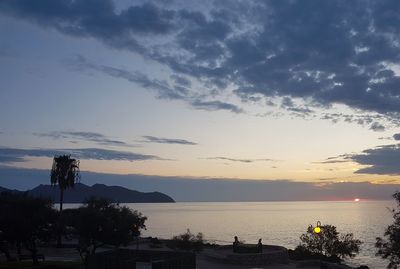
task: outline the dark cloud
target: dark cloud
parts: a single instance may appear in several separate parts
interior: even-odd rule
[[[379,146],[375,148],[362,151],[360,154],[352,154],[344,157],[355,162],[361,165],[368,166],[360,169],[354,173],[365,174],[369,174],[392,175],[400,175],[400,168],[399,164],[400,158],[400,143],[395,145],[389,145]]]
[[[385,126],[384,126],[381,124],[377,122],[374,122],[370,127],[371,130],[381,132],[379,131],[383,131],[385,130]]]
[[[372,184],[367,182],[351,183],[349,182],[337,183],[322,181],[317,183],[286,180],[275,180],[225,179],[172,177],[160,176],[152,176],[137,174],[125,175],[98,173],[82,171],[82,183],[92,185],[97,183],[109,185],[118,185],[144,192],[160,191],[169,195],[177,201],[222,201],[280,201],[284,200],[289,201],[332,200],[352,200],[356,197],[360,197],[364,199],[390,199],[393,192],[400,187],[400,184]],[[0,186],[12,189],[26,190],[35,187],[40,184],[49,184],[49,170],[42,170],[0,167]]]
[[[250,163],[262,161],[275,161],[277,160],[270,159],[264,158],[266,159],[240,159],[236,158],[220,157],[209,157],[205,159],[214,160],[220,160],[236,162],[246,163]]]
[[[80,37],[90,37],[98,39],[113,47],[127,49],[140,52],[144,50],[142,46],[138,43],[136,35],[142,36],[152,34],[158,35],[168,33],[174,27],[173,23],[174,12],[159,8],[151,4],[146,4],[129,7],[117,13],[113,0],[80,0],[74,1],[62,0],[58,1],[44,0],[35,1],[23,0],[5,0],[0,3],[2,13],[25,19],[38,24],[46,28],[53,28],[65,34]]]
[[[76,158],[81,159],[104,160],[113,160],[134,161],[157,160],[163,160],[162,158],[152,155],[147,155],[124,151],[109,150],[105,149],[93,148],[69,149],[28,149],[6,148],[0,148],[0,163],[21,162],[26,161],[25,157],[47,157],[52,158],[56,155],[68,154]]]
[[[155,91],[159,98],[170,99],[185,99],[189,93],[188,90],[182,87],[173,87],[168,84],[168,82],[162,80],[152,79],[146,75],[140,72],[131,72],[127,70],[113,67],[105,65],[101,65],[93,63],[87,60],[83,55],[77,55],[72,59],[67,62],[71,67],[76,68],[80,71],[89,70],[94,70],[108,75],[112,77],[124,79],[128,81],[136,84],[144,88],[149,89]]]
[[[111,139],[106,136],[102,134],[93,132],[75,131],[58,131],[60,132],[40,133],[35,133],[35,135],[42,137],[50,137],[54,139],[79,139],[94,142],[98,144],[104,145],[115,146],[123,146],[128,147],[133,146],[123,141]]]
[[[327,160],[319,162],[312,162],[315,164],[331,164],[342,163],[346,163],[350,162],[350,160],[336,159],[327,159]]]
[[[237,106],[233,104],[219,101],[209,101],[195,100],[191,102],[192,106],[198,109],[206,110],[210,111],[221,110],[227,110],[236,113],[244,113],[243,109],[242,109]]]
[[[384,126],[400,126],[400,118],[392,117],[388,118],[384,115],[373,113],[375,114],[367,113],[355,113],[351,114],[341,113],[323,113],[320,118],[322,119],[331,121],[333,123],[343,122],[350,123],[354,123],[363,126],[369,126],[369,129],[376,131],[383,131],[387,128]]]
[[[400,6],[396,0],[380,1],[299,1],[231,1],[223,5],[217,1],[202,11],[165,4],[136,4],[117,11],[111,0],[78,0],[74,1],[28,0],[2,0],[0,4],[0,12],[5,15],[21,18],[75,37],[92,37],[116,49],[128,50],[165,65],[176,75],[190,77],[197,80],[208,89],[223,91],[230,85],[241,98],[254,96],[300,98],[310,106],[329,107],[335,104],[343,104],[362,111],[374,112],[391,119],[400,117],[400,77],[392,70],[400,61],[400,52],[398,48],[400,41],[400,20],[396,16],[400,11]],[[225,109],[238,113],[237,109],[212,101],[191,102],[199,109]],[[181,88],[172,87],[167,92],[179,98],[187,85],[181,83]],[[103,68],[103,72],[123,77],[132,76],[117,70]],[[135,74],[133,80],[140,80],[140,74]],[[202,94],[209,94],[208,90]]]
[[[332,182],[336,179],[338,179],[334,177],[330,177],[328,178],[320,178],[316,180],[323,181],[327,181]]]
[[[159,143],[164,144],[172,144],[189,145],[197,145],[197,143],[183,139],[177,139],[165,138],[150,136],[143,136],[144,140],[145,139],[143,142]]]
[[[68,61],[71,66],[79,69],[80,71],[89,69],[90,70],[95,70],[116,78],[121,78],[145,88],[156,92],[158,98],[174,100],[182,100],[186,102],[196,109],[209,110],[207,111],[222,110],[227,110],[236,113],[242,113],[243,111],[241,108],[233,104],[216,100],[212,101],[204,100],[204,97],[194,92],[189,89],[190,81],[180,76],[175,75],[171,76],[175,83],[174,85],[170,85],[166,80],[151,79],[146,75],[138,71],[132,72],[126,70],[105,65],[100,65],[89,62],[86,58],[80,55],[76,55],[72,61]]]
[[[312,116],[315,112],[315,111],[305,106],[300,106],[295,104],[292,99],[288,97],[284,97],[282,100],[281,104],[281,108],[285,109],[290,112],[291,115],[293,116],[305,118]]]
[[[397,141],[400,140],[400,133],[395,134],[393,135],[393,139]]]

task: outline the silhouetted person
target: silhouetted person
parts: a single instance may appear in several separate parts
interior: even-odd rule
[[[257,251],[258,253],[262,253],[263,245],[262,244],[262,240],[261,237],[258,241],[257,247]]]
[[[236,253],[237,251],[237,247],[238,247],[240,243],[237,236],[234,237],[233,248],[233,252]]]

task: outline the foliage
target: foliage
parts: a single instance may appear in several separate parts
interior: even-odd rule
[[[69,212],[69,214],[74,214],[71,225],[73,226],[78,239],[78,250],[85,265],[87,265],[88,258],[95,253],[96,249],[103,245],[107,244],[117,247],[121,245],[126,245],[133,240],[133,238],[140,235],[140,230],[145,228],[145,222],[147,218],[140,213],[123,206],[122,207],[106,199],[98,198],[93,197],[86,201],[82,207]]]
[[[53,163],[51,171],[51,184],[55,185],[59,184],[60,189],[66,190],[65,189],[73,187],[76,182],[79,178],[79,161],[73,158],[69,155],[63,155],[59,156],[54,156]]]
[[[202,250],[204,245],[203,235],[202,233],[198,233],[197,235],[192,234],[188,228],[187,231],[184,233],[173,237],[171,241],[167,244],[169,247],[174,248],[191,251],[191,250],[198,251]]]
[[[81,268],[79,263],[75,262],[55,261],[46,261],[42,262],[38,265],[33,268],[37,269],[77,269]],[[19,261],[17,262],[12,262],[4,264],[0,263],[0,269],[31,269],[32,267],[32,263],[24,261]]]
[[[73,158],[69,155],[63,155],[59,156],[55,156],[53,160],[52,168],[51,170],[50,181],[52,185],[58,185],[60,189],[60,214],[58,223],[57,234],[57,245],[61,247],[62,241],[62,235],[64,232],[64,226],[62,221],[63,202],[64,192],[66,189],[74,187],[75,183],[79,180],[80,176],[79,171],[79,161]]]
[[[6,192],[2,192],[0,195],[0,229],[3,240],[10,244],[15,244],[19,250],[22,245],[31,252],[33,261],[36,265],[38,263],[37,256],[37,242],[42,241],[46,242],[50,240],[53,233],[56,216],[56,212],[53,208],[53,203],[47,199],[30,197],[27,193],[21,194]]]
[[[79,180],[80,176],[79,171],[79,161],[73,158],[69,155],[63,155],[54,157],[51,171],[50,180],[52,185],[58,185],[60,189],[62,194],[64,190],[74,187],[75,183]],[[60,210],[62,210],[62,197],[60,197]]]
[[[299,246],[294,251],[298,253],[302,253],[316,257],[321,256],[321,255],[331,260],[337,260],[339,261],[346,257],[353,257],[359,252],[359,248],[361,244],[360,240],[355,239],[352,233],[340,235],[337,231],[335,226],[329,225],[321,226],[321,233],[314,233],[314,226],[309,226],[306,233],[302,234],[300,238],[301,242]]]
[[[389,259],[389,263],[387,268],[392,269],[397,269],[400,264],[400,192],[394,192],[393,197],[397,203],[397,208],[391,209],[393,216],[393,224],[389,225],[386,229],[384,235],[385,238],[378,237],[375,245],[378,249],[376,255],[380,256],[384,259]]]
[[[328,257],[324,255],[321,253],[314,253],[310,252],[307,248],[301,245],[299,245],[293,250],[289,249],[288,252],[289,258],[292,260],[320,260],[330,262],[337,263],[341,261],[340,258],[336,257]]]

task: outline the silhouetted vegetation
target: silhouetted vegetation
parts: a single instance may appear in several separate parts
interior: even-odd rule
[[[335,226],[329,225],[320,226],[321,232],[315,234],[313,226],[309,226],[306,233],[302,234],[300,238],[301,242],[291,254],[292,257],[296,259],[319,259],[337,262],[347,257],[354,257],[358,253],[362,242],[359,240],[355,239],[352,233],[344,234],[340,235],[337,231]]]
[[[397,203],[397,208],[391,209],[393,216],[393,220],[394,218],[393,224],[389,225],[386,229],[384,234],[384,238],[378,237],[375,245],[378,249],[376,255],[389,260],[388,269],[397,269],[400,264],[400,192],[393,193],[393,197]]]
[[[21,248],[24,247],[30,252],[34,264],[38,264],[38,259],[37,244],[40,242],[49,242],[54,232],[57,211],[53,207],[53,202],[47,199],[30,197],[26,193],[22,194],[2,192],[0,195],[0,231],[2,244],[2,250],[9,262],[13,260],[11,256],[9,255],[8,246],[15,246],[19,255],[21,254]]]
[[[68,235],[77,238],[78,242],[77,250],[86,266],[88,258],[95,253],[98,248],[105,245],[117,247],[128,244],[136,237],[140,235],[140,231],[145,228],[145,222],[147,218],[140,213],[102,198],[90,198],[82,207],[75,209],[66,209],[63,217],[69,231]],[[48,242],[55,238],[58,219],[57,217],[58,213],[53,207],[53,202],[47,199],[31,197],[26,193],[22,193],[0,192],[0,251],[4,253],[9,262],[15,262],[16,258],[10,256],[10,248],[17,249],[17,254],[22,257],[27,255],[21,255],[21,249],[24,248],[30,252],[33,263],[38,265],[38,258],[43,255],[38,254],[37,245],[43,243]],[[13,267],[24,266],[24,263],[14,263]]]
[[[128,207],[120,206],[106,199],[98,198],[90,198],[82,207],[73,210],[69,210],[68,214],[73,215],[71,225],[74,231],[74,235],[78,238],[78,250],[83,262],[87,265],[88,258],[95,253],[98,248],[104,245],[111,245],[117,247],[122,245],[126,245],[136,237],[140,235],[140,230],[145,228],[145,222],[147,218],[139,212],[131,210]]]
[[[36,269],[79,269],[81,268],[80,263],[75,262],[55,261],[46,261],[39,264],[34,267]],[[0,269],[32,269],[32,263],[24,261],[22,262],[15,262],[3,263],[5,264],[0,263]]]
[[[167,243],[167,246],[174,249],[178,249],[190,251],[194,250],[195,251],[200,251],[204,248],[204,243],[203,234],[199,232],[197,235],[191,233],[189,229],[185,232],[185,233],[175,236]]]
[[[62,219],[63,203],[64,191],[69,188],[72,188],[79,179],[80,175],[79,174],[79,161],[73,158],[69,155],[63,155],[59,156],[55,156],[53,160],[52,168],[51,170],[50,181],[52,185],[58,185],[60,190],[60,199],[59,214],[60,216],[57,229],[58,234],[57,235],[57,246],[61,246],[62,242],[62,237],[64,225],[61,221]]]

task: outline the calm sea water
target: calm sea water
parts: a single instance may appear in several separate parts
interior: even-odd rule
[[[147,228],[143,236],[156,236],[162,238],[170,238],[174,235],[180,234],[189,229],[194,233],[202,232],[206,240],[222,244],[231,244],[235,235],[248,243],[256,243],[258,238],[262,238],[264,244],[274,244],[292,248],[298,245],[300,235],[306,231],[307,227],[311,224],[315,225],[318,220],[323,224],[331,224],[336,226],[339,232],[345,233],[349,232],[354,233],[355,237],[363,241],[360,254],[347,263],[355,265],[364,264],[376,269],[385,268],[387,263],[379,257],[375,257],[374,243],[377,236],[382,236],[385,229],[392,221],[392,217],[387,208],[395,206],[392,201],[365,201],[360,202],[241,202],[219,203],[185,203],[163,204],[125,204],[133,209],[138,210],[148,217],[146,224]]]

